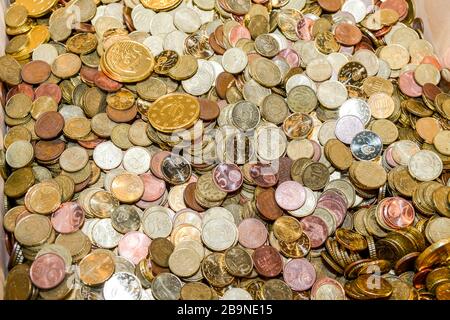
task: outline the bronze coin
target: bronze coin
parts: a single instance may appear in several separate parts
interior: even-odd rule
[[[282,183],[287,181],[291,181],[291,169],[293,162],[293,160],[288,157],[283,157],[278,160],[279,161],[278,168],[278,185]]]
[[[109,106],[106,107],[106,112],[108,116],[111,120],[115,122],[122,123],[128,122],[134,119],[137,115],[138,110],[137,109],[136,105],[135,103],[132,107],[126,110],[118,110],[113,108]]]
[[[161,165],[163,160],[167,157],[171,155],[171,153],[167,151],[160,151],[153,155],[151,160],[150,167],[152,173],[157,177],[161,179],[163,179],[163,175],[161,169]]]
[[[83,82],[92,85],[95,83],[95,79],[97,75],[98,71],[99,73],[98,69],[82,66],[80,70],[80,76]]]
[[[435,101],[436,96],[441,93],[442,93],[442,91],[439,87],[435,85],[430,83],[426,83],[422,88],[423,90],[423,94],[426,98],[432,100],[430,101]]]
[[[282,216],[283,215],[283,211],[278,205],[275,198],[275,191],[272,189],[267,189],[256,196],[256,206],[259,212],[265,219],[273,221]]]
[[[198,203],[195,198],[195,196],[196,182],[192,182],[187,185],[184,191],[183,197],[186,205],[187,206],[192,209],[198,212],[202,212],[205,210]]]
[[[224,54],[226,50],[221,46],[219,44],[217,41],[215,36],[214,33],[211,33],[208,39],[209,43],[211,47],[214,51],[217,54],[222,55]]]
[[[342,44],[348,46],[353,46],[357,44],[361,41],[362,37],[362,33],[358,27],[348,23],[341,23],[336,26],[335,31],[335,36],[337,41]]]
[[[36,99],[42,96],[49,96],[53,98],[56,102],[58,105],[60,102],[62,97],[62,93],[60,88],[58,85],[51,83],[42,83],[35,91],[35,97]]]
[[[207,121],[210,121],[215,119],[219,116],[220,112],[220,109],[217,103],[217,102],[207,99],[202,98],[198,98],[198,100],[200,104],[200,119]]]
[[[94,78],[94,82],[96,86],[108,92],[114,92],[120,89],[123,85],[120,83],[113,80],[106,76],[103,72],[99,71],[95,76]]]
[[[21,73],[22,79],[26,82],[32,84],[38,84],[43,82],[47,80],[51,73],[51,68],[49,64],[44,61],[39,60],[35,60],[28,63],[23,66]]]
[[[278,251],[274,248],[270,246],[263,246],[258,248],[254,251],[252,256],[255,268],[258,273],[259,274],[265,277],[272,278],[277,276],[281,273],[283,265],[282,261],[281,256]]]
[[[250,166],[250,176],[253,180],[255,184],[261,187],[266,188],[271,187],[277,184],[278,180],[278,175],[275,168],[272,165],[268,164],[257,163]]]
[[[157,264],[162,267],[168,267],[169,265],[169,258],[172,253],[174,250],[174,246],[168,239],[164,238],[156,238],[152,240],[152,241],[149,248],[150,252],[150,255],[153,261]]]
[[[62,115],[58,112],[52,111],[48,111],[40,115],[36,121],[35,126],[35,131],[36,135],[42,139],[48,140],[49,139],[54,139],[60,135],[64,127],[64,119]]]
[[[218,76],[216,80],[215,88],[218,95],[221,99],[225,99],[227,90],[233,86],[235,84],[236,80],[234,76],[230,73],[226,72],[221,72]]]
[[[34,91],[32,86],[26,83],[22,83],[18,85],[11,88],[8,92],[6,96],[6,101],[7,101],[13,96],[19,93],[23,93],[30,97],[30,98],[32,101],[36,98],[35,97]]]
[[[336,12],[340,10],[344,1],[342,0],[318,0],[317,2],[321,8],[328,12]]]
[[[57,159],[61,155],[65,148],[65,142],[59,139],[47,141],[42,140],[37,142],[34,146],[34,151],[36,159],[44,162],[51,161]]]

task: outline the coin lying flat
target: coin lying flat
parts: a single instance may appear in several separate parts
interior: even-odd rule
[[[8,205],[3,221],[10,259],[4,292],[7,299],[203,300],[359,300],[380,299],[401,300],[448,299],[448,272],[444,265],[449,259],[449,131],[450,107],[448,59],[423,38],[424,26],[410,0],[367,1],[363,0],[271,1],[195,0],[186,5],[177,0],[107,1],[77,0],[61,5],[52,0],[32,1],[18,0],[5,10],[6,55],[0,58],[0,79],[6,129],[0,161]]]

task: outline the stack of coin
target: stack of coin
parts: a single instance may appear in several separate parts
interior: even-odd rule
[[[0,90],[8,128],[0,155],[0,170],[4,177],[6,213],[3,222],[11,257],[6,285],[7,299],[184,299],[296,299],[449,299],[448,269],[450,201],[450,105],[448,65],[437,59],[432,45],[425,39],[421,20],[415,17],[413,0],[388,0],[370,4],[361,0],[276,1],[262,2],[220,0],[117,1],[110,3],[87,0],[65,2],[17,0],[5,13],[6,31],[10,38],[0,62]],[[41,270],[53,269],[52,277]]]

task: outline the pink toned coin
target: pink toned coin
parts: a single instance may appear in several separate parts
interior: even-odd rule
[[[106,76],[103,72],[99,71],[95,76],[94,81],[95,85],[104,90],[108,92],[114,92],[120,89],[123,85],[120,83],[113,80]]]
[[[308,41],[312,40],[312,29],[315,21],[309,18],[305,17],[298,21],[296,29],[297,36],[298,36],[300,40],[303,40]]]
[[[82,66],[80,70],[80,77],[87,82],[93,84],[95,80],[95,78],[98,72],[99,72],[98,69],[94,68],[86,67],[87,66]]]
[[[40,289],[49,289],[53,288],[57,286],[64,280],[65,274],[65,263],[63,259],[59,256],[55,254],[51,253],[47,253],[36,258],[32,264],[30,270],[30,278],[34,285]]]
[[[75,202],[66,202],[61,205],[59,209],[52,214],[51,221],[53,227],[57,232],[62,233],[72,233],[78,230],[83,224],[85,216],[83,210],[79,204]]]
[[[310,141],[312,144],[314,150],[314,154],[312,158],[313,161],[318,162],[322,155],[322,149],[319,143],[314,140],[310,140]]]
[[[237,190],[242,186],[243,182],[243,176],[241,171],[237,165],[225,163],[221,163],[215,167],[212,173],[213,177],[213,181],[217,187],[223,191],[228,192],[233,192]]]
[[[275,198],[278,205],[282,208],[286,210],[291,211],[299,209],[305,202],[306,198],[306,192],[303,186],[297,182],[293,181],[287,181],[280,184],[277,188],[275,194]]]
[[[163,175],[161,169],[161,165],[163,161],[166,157],[170,156],[171,153],[167,151],[160,151],[153,155],[151,159],[150,168],[152,173],[158,178],[163,179]]]
[[[47,62],[39,60],[35,60],[27,63],[22,67],[21,74],[23,80],[28,83],[33,84],[37,84],[42,83],[48,79],[51,73],[51,67]]]
[[[311,248],[318,248],[324,244],[328,236],[328,231],[326,223],[320,218],[316,216],[307,216],[301,220],[303,228],[303,232],[308,236],[311,242]]]
[[[422,93],[423,90],[421,86],[417,84],[414,78],[414,71],[410,71],[403,73],[399,78],[399,85],[401,92],[410,97],[419,97],[423,94]]]
[[[23,93],[27,95],[32,100],[34,100],[35,96],[34,91],[32,86],[26,83],[22,83],[18,85],[11,88],[8,92],[6,96],[6,100],[8,100],[13,96],[19,93]]]
[[[166,189],[166,185],[165,181],[155,177],[155,176],[150,173],[144,173],[146,174],[142,174],[138,177],[140,177],[144,184],[144,192],[141,198],[144,201],[155,201],[159,199],[163,196]]]
[[[251,39],[251,37],[250,33],[248,29],[240,25],[237,25],[231,29],[229,39],[230,44],[234,47],[239,40],[242,39]]]
[[[443,69],[441,63],[440,63],[438,58],[434,56],[425,56],[422,60],[420,64],[429,64],[434,65],[440,72]]]
[[[267,240],[268,234],[267,230],[264,224],[260,220],[253,218],[249,218],[244,220],[239,224],[238,229],[239,235],[238,239],[240,244],[246,248],[255,249],[260,247],[265,244],[266,240]]]
[[[259,186],[264,188],[268,188],[274,186],[278,181],[278,175],[275,168],[270,164],[257,163],[250,166],[250,177],[254,180],[255,184]]]
[[[353,139],[356,135],[364,130],[364,125],[362,121],[356,116],[350,115],[346,115],[341,118],[336,122],[335,133],[336,137],[342,142],[346,144],[350,144]]]
[[[316,279],[316,272],[314,267],[305,257],[300,259],[292,259],[284,266],[283,271],[283,278],[286,283],[295,291],[304,291],[310,289],[313,285]]]
[[[137,202],[134,204],[138,207],[142,209],[147,209],[147,208],[161,205],[161,204],[166,197],[163,195],[162,197],[154,201],[145,201],[141,199]]]
[[[279,52],[277,56],[285,59],[285,61],[289,64],[291,68],[298,67],[299,65],[299,57],[297,53],[297,52],[292,49],[287,48]]]
[[[42,83],[35,91],[35,98],[38,98],[42,96],[49,96],[51,97],[59,104],[61,100],[62,96],[61,90],[59,86],[55,84],[49,83]]]
[[[411,203],[404,199],[399,197],[391,197],[383,200],[379,205],[379,210],[382,210],[383,219],[388,226],[394,229],[401,229],[405,228],[409,226],[414,222],[415,214],[414,208]]]
[[[394,159],[392,155],[393,150],[392,145],[388,147],[385,152],[385,159],[389,166],[394,167],[398,166],[399,165]]]
[[[151,240],[148,236],[141,232],[135,231],[126,233],[119,242],[118,249],[119,255],[131,261],[136,265],[142,260],[146,258],[148,254],[149,246],[151,244]]]

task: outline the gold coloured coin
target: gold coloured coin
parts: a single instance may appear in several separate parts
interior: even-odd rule
[[[169,133],[179,129],[185,129],[191,127],[199,117],[200,113],[200,105],[197,99],[189,95],[183,94],[177,94],[173,94],[165,95],[154,102],[148,111],[148,115],[147,116],[150,123],[153,127],[159,131]]]
[[[143,45],[137,42],[129,40],[124,40],[116,42],[107,49],[101,60],[101,69],[113,79],[122,82],[135,82],[140,81],[148,77],[152,73],[155,63],[154,58],[150,50]]]

